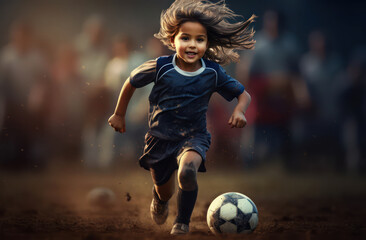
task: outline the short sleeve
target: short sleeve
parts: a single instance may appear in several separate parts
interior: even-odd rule
[[[140,88],[145,86],[152,82],[154,82],[156,75],[156,59],[154,60],[150,60],[144,63],[132,71],[130,75],[129,80],[131,85],[136,88]]]
[[[218,93],[228,101],[232,101],[232,100],[240,95],[244,92],[244,87],[240,82],[228,75],[227,75],[225,70],[220,66],[219,65],[218,74],[217,85],[216,90]]]

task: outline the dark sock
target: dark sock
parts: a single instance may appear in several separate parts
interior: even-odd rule
[[[158,201],[158,203],[163,204],[167,203],[167,201],[164,201],[159,198],[159,196],[156,191],[155,187],[153,187],[153,195],[154,199]]]
[[[183,223],[188,225],[190,221],[190,220],[198,194],[198,189],[191,191],[185,191],[180,188],[179,188],[177,196],[178,214],[178,215],[175,221],[177,223]]]

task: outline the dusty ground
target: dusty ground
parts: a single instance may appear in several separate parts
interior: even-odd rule
[[[169,233],[175,214],[175,198],[171,202],[171,213],[166,224],[158,227],[152,223],[149,216],[152,183],[148,172],[136,166],[121,168],[106,172],[95,172],[87,171],[76,164],[69,166],[53,166],[43,170],[37,169],[18,172],[0,170],[0,239],[83,239],[87,240],[104,239],[217,239],[209,231],[206,222],[206,212],[210,202],[221,193],[232,191],[242,192],[248,196],[256,203],[259,213],[259,224],[254,233],[242,236],[222,236],[218,238],[232,239],[366,239],[365,207],[366,199],[366,177],[328,174],[287,174],[278,167],[247,172],[234,170],[218,170],[210,169],[206,174],[199,174],[199,195],[192,219],[190,236],[171,237]],[[87,197],[88,192],[95,187],[106,187],[112,189],[118,197],[115,205],[108,209],[95,207],[88,204]],[[128,201],[127,192],[132,198]]]

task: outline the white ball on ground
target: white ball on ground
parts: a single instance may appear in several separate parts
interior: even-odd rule
[[[235,192],[229,192],[220,195],[212,201],[207,212],[207,222],[210,229],[214,234],[236,234],[249,233],[255,230],[257,226],[258,222],[258,211],[256,206],[252,200],[248,197],[243,194]]]
[[[93,206],[105,208],[112,207],[115,203],[116,201],[116,197],[114,192],[110,189],[102,187],[98,187],[93,189],[88,193],[87,197],[88,203]]]

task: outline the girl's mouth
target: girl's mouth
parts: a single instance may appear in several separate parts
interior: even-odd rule
[[[197,54],[198,53],[192,52],[186,52],[187,56],[190,57],[195,57]]]

